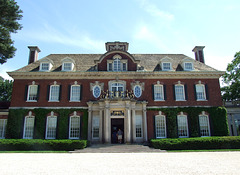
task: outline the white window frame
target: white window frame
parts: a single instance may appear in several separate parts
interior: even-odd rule
[[[81,86],[79,85],[71,85],[70,99],[71,102],[80,102],[81,94]],[[73,87],[79,87],[79,96],[75,97],[73,96],[77,94],[73,94],[74,90],[73,92]]]
[[[60,85],[51,85],[50,87],[49,100],[51,102],[59,102],[60,89]],[[53,96],[52,88],[54,87],[58,87],[58,96],[55,97],[57,97],[56,100],[54,96],[54,100],[53,98],[52,94]],[[55,93],[55,92],[54,91],[54,93]]]
[[[35,116],[32,116],[30,112],[28,116],[25,116],[24,121],[24,126],[23,139],[33,139],[34,132]]]
[[[170,62],[162,62],[162,70],[164,71],[168,71],[172,70],[172,63]],[[165,69],[164,66],[165,68],[164,64],[169,64],[169,69]]]
[[[72,62],[63,62],[62,67],[62,71],[72,71],[74,66]],[[70,64],[71,65],[70,69],[66,69],[65,65],[67,64]]]
[[[200,133],[201,137],[210,137],[211,136],[210,125],[209,120],[209,116],[204,113],[203,113],[199,115],[199,121]],[[205,117],[207,119],[205,120],[206,119],[201,119],[201,117]],[[201,128],[204,127],[205,127],[205,130]],[[208,135],[204,134],[208,132]],[[202,122],[206,122],[207,123],[202,123]],[[204,124],[206,125],[201,125]],[[203,130],[205,131],[202,131]]]
[[[184,85],[180,84],[175,84],[174,88],[175,92],[175,97],[176,101],[185,101],[186,99],[185,93],[185,89]],[[178,93],[176,87],[182,87],[182,92],[183,90],[182,94]],[[184,98],[179,98],[181,96]]]
[[[120,58],[115,58],[113,62],[113,70],[114,72],[118,72],[121,71],[121,62]]]
[[[143,120],[141,115],[135,115],[135,133],[136,139],[142,139],[143,137],[143,121],[142,123]]]
[[[184,70],[187,71],[192,71],[193,69],[193,63],[191,62],[184,62]],[[191,64],[191,69],[189,69],[189,67],[185,64]]]
[[[156,115],[155,118],[155,130],[156,138],[166,138],[167,136],[166,121],[166,116],[164,115]]]
[[[100,117],[98,116],[93,116],[92,121],[92,139],[99,139],[100,135]]]
[[[75,114],[72,116],[70,116],[69,125],[69,139],[80,139],[81,129],[81,125],[80,125],[81,123],[80,116],[76,115],[76,111]],[[77,121],[74,121],[74,119],[77,119]],[[75,122],[77,123],[74,123]]]
[[[40,71],[50,71],[52,66],[51,67],[51,63],[49,62],[41,62],[40,65]],[[44,67],[44,63],[45,65],[48,64],[48,69],[43,69]]]
[[[122,60],[122,71],[127,71],[128,69],[128,67],[127,62],[123,62]],[[125,69],[124,67],[125,64]]]
[[[57,127],[57,116],[54,116],[52,113],[52,115],[47,117],[46,129],[45,138],[46,139],[56,139]],[[49,123],[51,119],[54,119],[55,120],[55,124],[54,122],[51,129],[51,131],[48,130],[50,130]],[[48,134],[49,134],[50,131],[52,135],[49,136]]]
[[[101,87],[99,85],[95,85],[92,89],[93,96],[96,98],[99,98],[101,94]],[[95,94],[95,88],[99,88],[100,92],[98,96]]]
[[[140,98],[142,94],[142,87],[139,85],[135,85],[134,88],[134,96],[138,98]],[[137,95],[135,90],[138,86],[140,89],[140,93],[141,94]]]
[[[206,101],[206,92],[205,85],[203,84],[197,84],[195,85],[196,95],[197,101]],[[201,91],[198,92],[199,88],[197,87],[199,87],[204,91],[200,92]],[[204,98],[199,98],[201,96]],[[201,95],[199,93],[203,93]]]
[[[30,102],[37,102],[38,90],[38,85],[29,85],[28,88],[28,92],[27,101]],[[33,94],[36,96],[32,97],[31,98],[33,99],[30,99],[30,93],[32,93],[31,90],[32,92],[32,88],[36,88],[36,94]],[[35,97],[35,100],[34,98]]]
[[[178,115],[177,116],[178,131],[178,137],[181,138],[188,138],[189,136],[189,135],[188,120],[187,115],[182,114]],[[179,134],[181,130],[185,131],[186,129],[186,133],[187,135],[182,136],[182,133],[181,135]],[[179,125],[183,123],[187,125],[183,125],[181,126]]]
[[[164,86],[160,84],[155,84],[154,87],[154,101],[164,101]],[[160,94],[160,97],[162,97],[162,99],[157,97],[159,96],[156,94]],[[159,88],[159,93],[158,91]]]
[[[5,138],[6,130],[7,123],[7,119],[0,119],[0,139],[4,139]]]

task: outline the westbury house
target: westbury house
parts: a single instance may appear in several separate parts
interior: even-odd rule
[[[106,53],[100,54],[51,54],[39,60],[38,59],[39,48],[35,46],[30,47],[29,61],[28,65],[15,71],[7,73],[14,79],[12,100],[7,116],[1,115],[0,120],[2,138],[45,139],[86,139],[94,143],[112,143],[112,132],[119,129],[123,130],[123,143],[146,142],[150,139],[157,138],[199,137],[229,135],[226,116],[226,111],[222,106],[219,81],[219,77],[224,73],[206,65],[203,50],[204,46],[197,46],[192,50],[195,54],[195,60],[183,54],[132,54],[128,52],[129,42],[106,42]]]

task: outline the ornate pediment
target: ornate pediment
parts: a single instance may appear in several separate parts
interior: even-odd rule
[[[111,51],[120,50],[118,51],[123,51],[127,52],[128,50],[128,43],[126,42],[122,42],[116,41],[114,42],[108,42],[104,45],[106,45],[106,49],[108,52]]]

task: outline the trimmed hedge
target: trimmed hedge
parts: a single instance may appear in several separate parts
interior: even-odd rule
[[[195,150],[214,149],[240,149],[240,136],[227,136],[223,137],[207,137],[191,138],[187,138],[167,139],[153,139],[149,142],[151,142],[151,146],[155,148],[155,149],[170,150]]]
[[[176,138],[178,137],[177,130],[177,114],[180,112],[187,112],[189,131],[189,136],[192,137],[198,137],[200,136],[199,117],[198,119],[199,114],[203,111],[209,113],[210,128],[211,132],[211,136],[229,136],[229,132],[228,125],[226,108],[222,107],[180,107],[176,108],[148,108],[148,111],[161,111],[166,115],[167,129],[167,137],[170,138]]]
[[[83,112],[83,116],[81,116],[81,139],[87,139],[88,127],[88,114],[87,109],[77,109],[73,108],[69,109],[47,109],[38,108],[34,109],[10,109],[8,119],[6,133],[6,138],[9,139],[22,139],[23,135],[24,119],[25,116],[27,116],[29,111],[32,111],[35,115],[35,119],[34,134],[33,138],[36,139],[45,139],[46,122],[47,114],[51,112],[52,111],[59,114],[58,118],[57,119],[57,133],[56,138],[59,139],[68,139],[69,127],[69,115],[75,111],[78,111]]]
[[[21,151],[40,150],[45,150],[64,151],[69,151],[77,149],[82,149],[86,147],[87,145],[87,140],[51,140],[31,139],[1,139],[0,142],[0,150],[3,151]]]

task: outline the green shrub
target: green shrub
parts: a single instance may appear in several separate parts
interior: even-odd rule
[[[227,136],[223,137],[209,137],[187,138],[167,139],[153,139],[149,142],[151,142],[151,146],[157,149],[170,150],[191,150],[210,149],[240,149],[240,136]]]
[[[3,151],[21,151],[40,150],[45,150],[64,151],[68,151],[78,149],[82,149],[86,147],[87,145],[87,140],[51,140],[31,139],[1,139],[0,142],[0,150]]]

